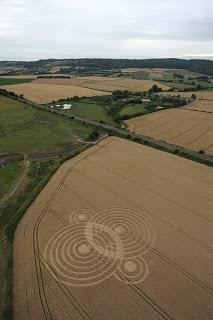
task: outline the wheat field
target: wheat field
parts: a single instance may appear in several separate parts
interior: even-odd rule
[[[152,88],[153,85],[157,85],[160,88],[162,88],[162,90],[167,90],[171,88],[161,83],[154,81],[149,80],[151,81],[144,84],[142,84],[142,85],[131,89],[132,92],[140,92],[147,91]]]
[[[193,93],[194,94],[195,94],[198,100],[213,100],[213,91],[209,90],[207,91],[202,91],[186,92],[165,92],[162,94],[167,95],[174,96],[187,97],[191,97]],[[160,95],[163,93],[158,93],[158,95]]]
[[[19,95],[23,93],[25,98],[35,102],[43,104],[52,102],[52,100],[58,100],[58,99],[76,96],[76,95],[80,97],[87,96],[103,95],[110,94],[106,92],[84,88],[76,86],[58,85],[48,84],[42,84],[30,82],[30,83],[21,84],[15,85],[1,86],[2,89],[6,89],[14,92]]]
[[[213,280],[212,276],[213,254],[212,212],[213,174],[212,168],[119,138],[110,137],[63,164],[27,211],[19,224],[15,234],[14,249],[14,320],[32,319],[75,320],[103,320],[116,319],[153,320],[166,319],[187,320],[191,319],[202,320],[212,320],[213,308]]]
[[[204,150],[208,154],[213,155],[213,114],[206,112],[200,112],[188,109],[190,105],[189,104],[187,109],[179,108],[163,110],[161,111],[138,117],[125,121],[128,126],[130,131],[157,139],[158,140],[162,140],[175,145],[181,146],[187,149],[195,151]]]
[[[210,100],[197,100],[183,107],[180,108],[185,109],[190,109],[198,111],[209,112],[213,112],[213,99],[212,101]]]

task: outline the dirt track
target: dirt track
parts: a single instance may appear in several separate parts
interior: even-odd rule
[[[90,319],[95,320],[122,319],[195,319],[200,320],[213,319],[213,285],[212,272],[213,258],[212,213],[213,173],[212,168],[128,141],[118,138],[110,137],[64,164],[54,176],[24,216],[16,231],[14,246],[14,303],[15,319]]]

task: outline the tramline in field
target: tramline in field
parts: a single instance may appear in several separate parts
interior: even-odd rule
[[[47,319],[133,319],[210,319],[213,312],[212,251],[212,202],[213,182],[212,169],[203,165],[126,140],[110,137],[63,164],[25,214],[16,231],[14,246],[14,318],[19,320],[28,318]]]

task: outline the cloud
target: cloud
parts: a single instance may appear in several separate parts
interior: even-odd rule
[[[16,52],[18,57],[23,59],[27,56],[35,60],[38,55],[60,56],[64,55],[70,57],[77,55],[82,57],[91,56],[103,57],[107,55],[116,56],[130,55],[135,56],[168,56],[168,51],[175,57],[179,55],[206,54],[213,51],[213,39],[212,35],[213,25],[213,0],[196,1],[188,0],[180,0],[175,2],[170,0],[152,0],[148,1],[140,0],[110,0],[103,2],[96,0],[20,0],[1,0],[0,5],[1,18],[0,25],[1,56],[11,58],[11,51]]]

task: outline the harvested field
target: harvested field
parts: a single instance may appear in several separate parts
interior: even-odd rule
[[[133,92],[137,92],[142,91],[140,92],[147,91],[151,88],[152,88],[152,86],[156,84],[159,88],[162,88],[162,90],[167,90],[171,88],[159,82],[153,81],[151,81],[147,83],[138,87],[136,87],[130,90]],[[141,81],[143,81],[142,79]],[[144,81],[146,81],[145,79]]]
[[[93,81],[98,82],[111,81],[115,81],[118,79],[116,78],[103,77],[93,76],[88,76],[86,77],[78,77],[82,79],[82,78],[86,80],[86,81],[90,81],[95,82]]]
[[[194,90],[192,89],[197,87],[194,85],[182,83],[176,82],[166,82],[166,85],[173,88],[181,90],[188,88],[186,89]]]
[[[147,77],[150,78],[161,78],[162,79],[163,78],[164,80],[163,72],[151,72],[149,76]]]
[[[130,131],[140,134],[152,137],[159,140],[163,140],[174,145],[182,146],[187,149],[194,150],[194,151],[205,150],[207,154],[213,155],[213,114],[209,113],[202,113],[197,111],[189,110],[180,109],[169,109],[139,117],[134,118],[126,121]]]
[[[86,83],[86,80],[82,78],[78,77],[80,78],[61,79],[59,78],[40,78],[33,81],[33,83],[44,84],[61,85],[78,86],[82,84]]]
[[[107,92],[111,92],[115,90],[127,90],[131,88],[134,88],[138,86],[143,86],[148,84],[151,86],[157,82],[153,82],[150,80],[146,80],[124,79],[126,78],[120,79],[116,78],[98,77],[76,77],[78,78],[66,79],[37,79],[32,83],[37,84],[59,85],[76,86],[90,89],[95,90]],[[167,86],[166,89],[168,88]]]
[[[56,85],[46,84],[29,83],[25,84],[13,85],[5,86],[1,86],[2,89],[6,89],[14,92],[19,95],[24,93],[25,98],[38,103],[49,103],[53,100],[57,100],[61,98],[63,98],[72,97],[76,95],[80,97],[85,96],[104,95],[108,94],[108,93],[101,91],[78,87],[76,86]]]
[[[111,92],[115,90],[127,90],[130,88],[123,86],[117,86],[119,85],[114,86],[113,82],[112,84],[99,83],[95,83],[89,82],[88,83],[84,83],[80,85],[80,86],[84,88],[88,88],[96,90],[106,91],[107,92]]]
[[[128,79],[122,78],[124,79],[118,79],[120,80],[116,79],[113,83],[113,85],[124,86],[130,88],[134,88],[140,86],[141,86],[152,83],[152,81],[150,80],[140,80],[132,79]]]
[[[169,87],[154,81],[148,80],[141,80],[121,78],[95,77],[89,76],[91,77],[76,77],[68,79],[51,78],[47,78],[35,79],[32,83],[25,85],[2,85],[1,88],[13,91],[18,95],[23,94],[28,99],[38,103],[49,103],[55,100],[61,99],[63,98],[72,97],[76,95],[80,97],[85,96],[90,97],[90,96],[111,94],[110,93],[115,90],[122,90],[141,91],[145,91],[151,88],[155,83],[164,90],[170,89]],[[28,79],[32,79],[30,75]],[[18,79],[22,79],[19,76]]]
[[[37,319],[76,319],[105,320],[132,319],[137,320],[182,319],[211,320],[213,312],[213,287],[212,270],[213,258],[212,211],[213,173],[212,168],[122,139],[110,137],[64,164],[53,177],[24,216],[16,231],[14,246],[14,320]]]
[[[106,80],[103,82],[88,81],[80,86],[98,90],[108,91],[121,90],[127,90],[131,88],[133,88],[139,85],[144,85],[148,83],[152,83],[152,81],[148,80],[143,80],[125,79],[116,79],[112,81],[110,80]]]
[[[77,79],[83,80],[89,84],[94,84],[106,86],[106,85],[123,87],[128,88],[132,88],[149,83],[153,83],[152,82],[151,80],[140,80],[125,78],[117,78],[101,77],[97,77],[93,76],[95,77],[80,77]]]
[[[197,100],[183,107],[180,108],[183,109],[190,109],[198,111],[211,112],[213,112],[213,99],[212,101],[210,100]]]
[[[165,92],[162,94],[167,95],[174,96],[187,97],[191,97],[193,93],[194,94],[196,95],[197,99],[209,100],[213,100],[213,91],[210,90],[206,91],[202,91],[186,92]],[[163,93],[158,93],[158,95],[160,95]]]

